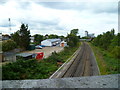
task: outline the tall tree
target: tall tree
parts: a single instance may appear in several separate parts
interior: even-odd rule
[[[78,29],[74,29],[72,30],[71,30],[70,34],[72,34],[77,35],[78,33]]]
[[[27,25],[23,24],[22,24],[20,28],[20,30],[19,30],[13,34],[10,35],[13,37],[11,37],[17,44],[19,46],[22,48],[27,49],[30,43],[30,30],[28,30],[28,25],[26,24]]]
[[[20,46],[26,49],[27,49],[30,43],[30,30],[28,30],[28,25],[26,24],[27,25],[23,24],[22,24],[20,28],[20,32],[19,30],[20,34],[19,32],[20,36]]]
[[[68,43],[67,44],[71,47],[73,47],[77,45],[79,41],[79,39],[77,35],[78,33],[78,29],[74,29],[72,30],[71,30],[70,34],[67,35],[67,41]]]
[[[11,39],[15,41],[18,46],[20,45],[20,41],[19,30],[18,31],[12,34],[11,35]]]

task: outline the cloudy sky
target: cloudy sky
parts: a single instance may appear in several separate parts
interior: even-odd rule
[[[113,27],[116,31],[117,34],[118,30],[118,0],[111,0],[104,2],[104,0],[100,0],[96,1],[92,0],[92,3],[91,0],[86,1],[86,0],[83,3],[83,0],[79,1],[72,1],[58,0],[62,2],[60,2],[53,0],[44,2],[39,0],[0,0],[0,31],[4,34],[9,34],[14,32],[20,29],[21,22],[22,23],[28,24],[31,34],[31,35],[38,34],[43,34],[41,35],[49,34],[53,34],[62,35],[66,36],[72,29],[79,29],[79,35],[84,36],[84,31],[86,31],[86,30],[90,33],[95,33],[95,35],[102,34],[103,32],[110,31]],[[9,25],[8,18],[11,18],[11,32],[9,29]]]

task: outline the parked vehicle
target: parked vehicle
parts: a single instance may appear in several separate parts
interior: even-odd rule
[[[45,47],[45,45],[40,45],[41,47]]]
[[[40,45],[35,46],[36,49],[42,49],[42,46]]]

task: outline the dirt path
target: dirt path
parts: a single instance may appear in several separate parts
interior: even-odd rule
[[[81,50],[80,51],[73,62],[72,63],[68,69],[69,70],[65,70],[67,71],[61,76],[59,77],[72,77],[87,76],[92,76],[100,74],[99,73],[99,72],[95,58],[91,48],[90,47],[86,42],[83,42],[82,47],[81,45]]]

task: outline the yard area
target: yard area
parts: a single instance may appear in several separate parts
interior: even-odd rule
[[[49,58],[47,57],[51,56],[52,52],[57,51],[55,52],[60,52],[65,49],[64,48],[64,47],[55,46],[53,47],[44,47],[41,49],[37,49],[29,51],[23,51],[19,53],[33,53],[31,54],[39,52],[44,52],[44,58]],[[0,66],[4,65],[5,64],[12,62],[10,61],[6,61],[4,62],[0,62]],[[0,59],[1,58],[3,57],[0,57]],[[9,58],[9,57],[8,56],[8,58]],[[1,59],[1,60],[2,60],[3,59]]]
[[[26,60],[22,59],[18,60],[15,62],[4,65],[3,64],[2,71],[2,77],[3,75],[2,79],[5,80],[14,80],[31,79],[45,79],[50,77],[64,62],[78,49],[79,45],[77,46],[72,48],[68,47],[65,47],[63,51],[63,47],[46,47],[42,49],[38,49],[31,51],[26,51],[26,53],[33,53],[43,51],[45,54],[45,59],[44,59],[39,62],[36,62],[38,61],[34,59]],[[49,57],[48,57],[51,53],[53,54]],[[60,53],[56,53],[53,51],[55,51]],[[53,53],[51,52],[53,52],[55,53]],[[47,56],[48,58],[46,58]]]
[[[37,49],[29,51],[24,51],[20,53],[31,53],[44,52],[44,58],[45,58],[49,57],[52,53],[53,52],[55,51],[58,52],[62,51],[64,48],[64,47],[55,46],[53,47],[44,47],[41,49]]]

